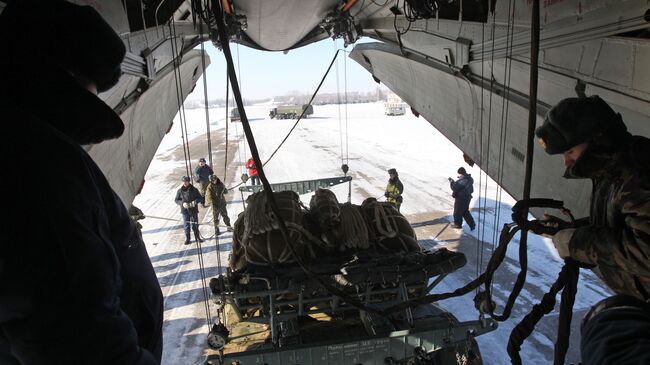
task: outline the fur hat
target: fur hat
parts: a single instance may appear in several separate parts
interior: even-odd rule
[[[561,101],[549,111],[542,126],[536,129],[535,133],[540,143],[548,154],[560,154],[579,144],[590,141],[600,134],[606,133],[614,140],[619,136],[627,135],[627,129],[620,115],[613,110],[607,103],[597,96],[593,96],[585,98],[568,98]]]

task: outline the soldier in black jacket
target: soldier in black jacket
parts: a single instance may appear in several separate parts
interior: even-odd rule
[[[461,166],[457,171],[459,178],[455,182],[451,177],[448,178],[452,192],[452,196],[455,200],[454,205],[454,210],[453,214],[454,222],[451,227],[458,229],[462,228],[462,224],[463,218],[467,223],[472,231],[477,227],[469,209],[469,208],[472,197],[473,189],[473,179],[470,174],[467,174],[466,170]]]
[[[144,244],[123,203],[113,190],[102,172],[82,146],[119,137],[125,128],[118,115],[96,95],[116,84],[121,74],[120,65],[125,54],[124,43],[94,9],[61,1],[38,1],[23,0],[10,2],[0,16],[0,81],[0,119],[3,123],[0,147],[0,166],[17,166],[18,161],[37,161],[46,156],[49,163],[39,165],[39,176],[49,177],[45,184],[39,179],[29,179],[19,185],[12,179],[0,178],[0,192],[8,209],[0,209],[0,364],[95,364],[152,365],[160,363],[162,348],[163,303],[161,290]],[[37,222],[30,220],[35,210],[17,191],[29,191],[33,200],[39,202]],[[18,31],[27,24],[29,32]],[[38,34],[38,43],[34,43],[34,34]]]
[[[190,227],[194,233],[195,237],[198,242],[203,242],[198,227],[198,204],[201,203],[203,198],[198,190],[190,183],[190,179],[187,175],[182,177],[183,185],[176,193],[175,201],[180,207],[184,222],[184,230],[186,238],[185,245],[190,244]]]

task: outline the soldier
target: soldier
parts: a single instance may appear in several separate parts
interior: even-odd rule
[[[213,212],[213,220],[215,228],[215,233],[219,235],[219,216],[223,217],[223,219],[228,231],[232,231],[233,230],[230,224],[230,219],[227,212],[226,205],[226,201],[224,195],[228,193],[228,191],[226,187],[216,175],[210,175],[210,183],[207,188],[206,193],[206,200],[212,208]]]
[[[199,158],[199,166],[195,170],[195,180],[199,183],[200,187],[200,195],[203,197],[201,202],[203,207],[205,208],[205,195],[206,189],[209,183],[209,177],[214,173],[211,167],[206,164],[205,158]]]
[[[403,185],[400,180],[397,172],[395,168],[388,169],[389,176],[389,180],[384,195],[389,203],[393,204],[399,212],[403,200],[402,196],[403,190]]]
[[[609,105],[597,96],[585,98],[569,98],[563,100],[550,110],[543,124],[535,131],[540,143],[548,154],[563,154],[566,169],[564,178],[592,179],[592,192],[590,214],[577,228],[567,228],[568,224],[559,222],[562,229],[553,236],[553,242],[561,258],[569,257],[586,264],[596,265],[595,272],[617,295],[600,302],[583,318],[582,337],[582,361],[587,364],[633,364],[650,363],[650,307],[647,302],[650,298],[650,170],[650,140],[641,136],[631,136],[619,114],[614,112]]]
[[[47,155],[48,163],[39,165],[39,173],[52,178],[45,185],[38,179],[27,179],[22,187],[39,203],[39,225],[15,217],[26,217],[34,211],[17,193],[14,179],[0,178],[0,191],[10,209],[4,209],[0,214],[0,364],[98,364],[151,365],[160,363],[162,351],[163,300],[161,290],[143,241],[120,198],[111,187],[104,174],[83,147],[122,136],[124,125],[118,114],[96,94],[110,90],[121,78],[120,66],[126,51],[123,41],[92,7],[76,5],[65,1],[21,1],[9,1],[0,15],[0,42],[3,54],[0,59],[0,119],[4,122],[0,146],[0,165],[9,166],[20,160],[34,161]],[[28,32],[15,31],[26,24],[31,24]],[[36,33],[39,40],[37,45],[32,39]]]
[[[198,227],[198,204],[203,200],[199,192],[190,182],[190,178],[187,176],[183,176],[182,179],[183,185],[178,190],[174,201],[181,207],[181,212],[184,222],[184,230],[186,238],[184,244],[186,245],[190,244],[190,227],[194,233],[197,242],[203,242]]]
[[[473,179],[469,173],[468,175],[466,171],[462,166],[456,171],[459,175],[458,180],[454,181],[451,177],[448,178],[452,192],[452,196],[455,200],[454,205],[454,213],[453,211],[454,224],[450,227],[458,229],[462,228],[462,222],[464,218],[472,231],[476,228],[475,222],[469,208],[472,197],[473,189]]]

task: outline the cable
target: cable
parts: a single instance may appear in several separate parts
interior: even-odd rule
[[[209,113],[208,105],[207,78],[205,60],[204,55],[205,51],[203,39],[203,21],[201,17],[199,19],[199,32],[201,41],[200,43],[202,55],[201,60],[203,76],[204,106],[205,111],[206,127],[207,148],[209,164],[210,168],[214,166],[213,162],[212,153],[211,132],[210,128]]]
[[[178,54],[176,46],[175,35],[174,31],[172,31],[172,25],[174,25],[173,19],[169,24],[171,39],[171,46],[173,58],[173,65],[177,102],[179,113],[178,111],[179,120],[181,131],[182,143],[183,147],[185,168],[186,172],[186,176],[192,178],[192,174],[190,172],[192,166],[187,163],[190,161],[188,141],[185,140],[186,136],[184,132],[184,124],[183,115],[180,111],[182,107],[182,102],[181,98],[182,90],[180,84],[180,78],[178,70],[179,66]]]
[[[174,71],[177,87],[177,98],[181,106],[181,112],[182,116],[181,121],[181,130],[184,146],[187,150],[185,154],[186,162],[185,160],[186,169],[191,169],[191,165],[189,143],[187,128],[187,120],[185,115],[184,106],[179,99],[182,92],[182,83],[180,83],[180,63],[178,51],[175,46],[176,32],[175,22],[172,16],[171,26],[173,43],[172,41],[172,50],[174,53]],[[203,301],[205,309],[207,326],[209,331],[212,324],[212,318],[209,305],[209,295],[208,286],[206,282],[205,266],[204,265],[202,247],[200,241],[200,235],[195,232],[197,243],[197,253],[204,297]],[[198,222],[194,222],[193,219],[190,219],[190,225],[193,231],[195,224],[198,231]],[[191,175],[188,170],[188,176],[192,176]],[[203,87],[207,87],[206,83]],[[205,79],[205,72],[204,74],[204,81]]]
[[[338,116],[340,147],[340,152],[341,164],[345,163],[344,162],[343,156],[343,132],[342,128],[341,109],[340,85],[339,74],[339,63],[337,60],[336,65],[336,76],[337,98]],[[337,48],[336,41],[334,44],[335,48]]]

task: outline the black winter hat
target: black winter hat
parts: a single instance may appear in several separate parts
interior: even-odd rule
[[[389,175],[390,174],[393,174],[397,176],[398,174],[396,169],[394,168],[392,168],[388,170]]]
[[[121,75],[121,64],[126,52],[123,41],[95,9],[89,6],[81,6],[60,0],[43,1],[29,0],[13,1],[9,3],[0,18],[0,35],[5,38],[2,42],[3,49],[8,52],[7,57],[17,64],[28,62],[23,55],[27,55],[44,67],[48,61],[68,71],[81,76],[95,83],[99,92],[106,91],[117,83]],[[28,32],[15,31],[24,27],[28,23],[30,28]],[[38,34],[38,44],[34,46],[34,34]]]
[[[464,167],[460,167],[457,171],[458,174],[466,175],[467,174],[465,169]]]
[[[540,143],[548,154],[560,154],[579,144],[589,141],[598,135],[606,132],[614,137],[625,134],[627,129],[620,115],[613,110],[608,104],[596,95],[585,98],[568,98],[561,101],[549,111],[542,126],[536,129],[535,133]]]

